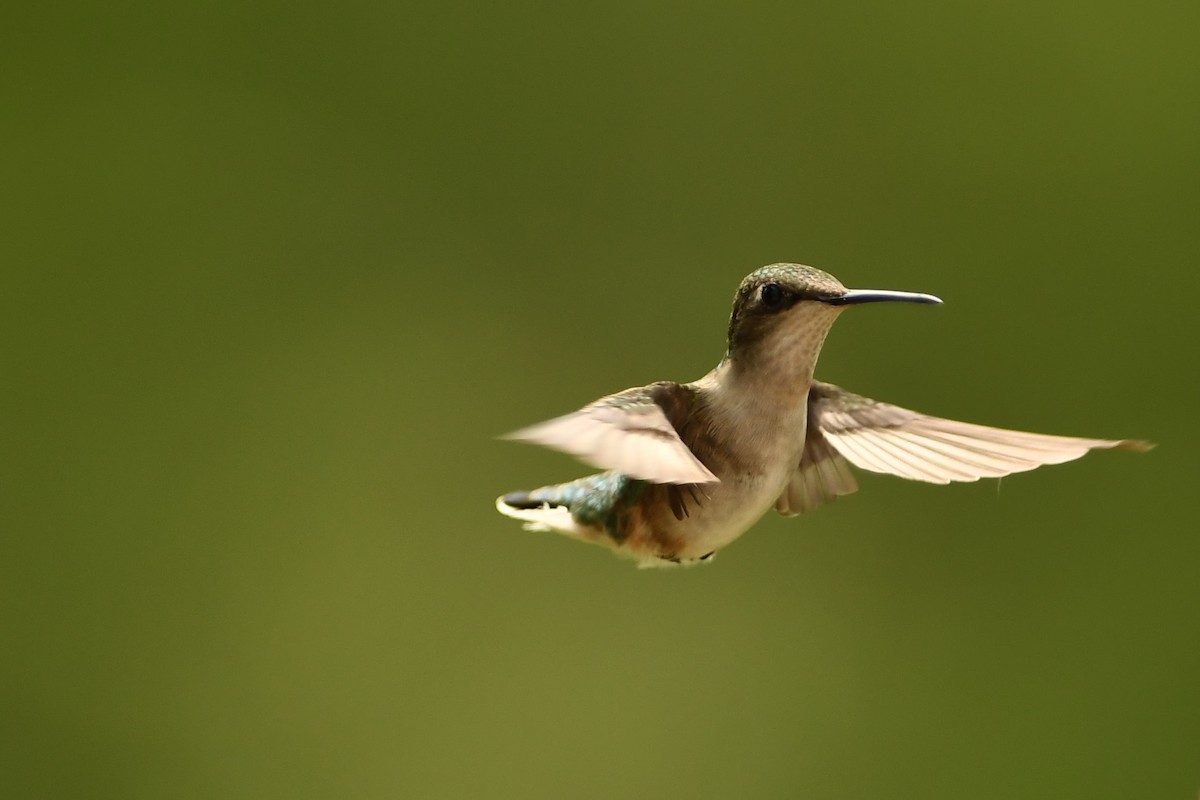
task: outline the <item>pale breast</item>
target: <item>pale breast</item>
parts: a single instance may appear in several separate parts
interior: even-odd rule
[[[704,499],[684,520],[672,520],[672,538],[682,545],[679,557],[685,559],[697,558],[725,547],[744,533],[772,507],[789,482],[798,464],[804,440],[804,420],[789,419],[759,428],[757,439],[743,438],[745,446],[737,449],[742,450],[714,469],[721,482],[703,486]]]
[[[723,548],[742,535],[772,507],[786,484],[787,476],[762,475],[756,478],[725,482],[709,492],[702,504],[687,518],[675,522],[674,538],[682,544],[677,556],[683,559],[694,559]]]

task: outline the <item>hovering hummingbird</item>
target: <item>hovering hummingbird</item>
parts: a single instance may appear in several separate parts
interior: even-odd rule
[[[772,507],[787,517],[809,511],[859,488],[849,466],[937,484],[1001,476],[1076,459],[1092,449],[1148,450],[1150,445],[1142,441],[1087,439],[1013,431],[938,418],[860,396],[812,378],[821,347],[833,322],[850,306],[875,302],[942,303],[936,296],[909,292],[849,289],[832,276],[814,267],[782,263],[761,268],[744,278],[734,297],[725,356],[711,372],[693,383],[658,382],[601,398],[577,412],[514,432],[507,437],[557,448],[607,471],[567,483],[502,495],[495,504],[502,514],[524,521],[526,529],[559,531],[571,537],[602,545],[649,566],[702,562],[743,534]]]

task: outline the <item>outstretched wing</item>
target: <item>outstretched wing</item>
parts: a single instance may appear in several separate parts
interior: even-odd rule
[[[695,456],[679,436],[679,430],[687,419],[693,400],[692,391],[677,383],[661,382],[647,386],[629,389],[594,402],[574,413],[547,421],[509,434],[507,438],[533,442],[567,452],[594,466],[614,470],[638,479],[667,484],[689,484],[718,482],[718,478]]]
[[[1149,450],[1153,445],[1139,440],[1099,440],[1021,432],[938,418],[858,396],[831,384],[814,382],[810,390],[806,442],[800,463],[775,508],[783,515],[804,513],[858,489],[848,464],[870,471],[938,484],[975,481],[985,477],[1000,477],[1078,458],[1093,449]]]
[[[861,469],[932,483],[966,482],[1030,470],[1042,465],[1061,463],[1078,458],[1093,449],[1120,449],[1145,451],[1153,445],[1137,440],[1099,440],[1021,432],[937,418],[850,393],[830,384],[814,382],[809,397],[810,423],[837,453]]]

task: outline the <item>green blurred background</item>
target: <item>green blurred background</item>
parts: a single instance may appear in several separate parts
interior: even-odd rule
[[[593,3],[417,4],[356,0],[345,3],[80,4],[11,10],[1,33],[3,340],[0,777],[9,797],[964,797],[1195,798],[1200,782],[1200,554],[1195,498],[1200,224],[1200,6],[1181,3]],[[492,509],[496,494],[584,474],[569,457],[493,438],[632,384],[698,377],[720,358],[730,295],[746,272],[779,259],[821,265],[851,285],[937,292],[944,308],[874,307],[846,315],[833,331],[818,374],[862,393],[945,416],[1051,432],[1158,440],[1149,456],[1107,453],[1003,481],[939,488],[866,474],[860,493],[798,520],[770,516],[703,569],[648,572],[565,538],[527,533]]]

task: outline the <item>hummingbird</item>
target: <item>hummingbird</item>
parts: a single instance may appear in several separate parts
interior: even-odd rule
[[[997,477],[1076,459],[1093,449],[1148,450],[1146,441],[1079,438],[1008,430],[935,417],[864,397],[813,378],[821,347],[835,319],[852,306],[881,302],[941,304],[933,294],[848,288],[826,271],[798,264],[776,263],[754,271],[742,281],[734,296],[724,357],[708,374],[690,384],[664,381],[625,390],[594,401],[576,412],[510,433],[506,438],[528,441],[564,451],[606,471],[566,483],[505,494],[496,500],[497,510],[535,530],[556,531],[578,540],[600,545],[649,567],[703,562],[741,536],[772,507],[785,517],[809,512],[859,488],[851,467],[939,485]]]

